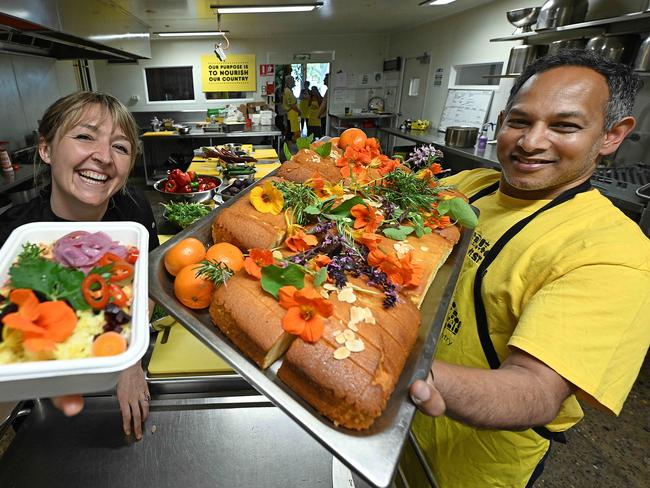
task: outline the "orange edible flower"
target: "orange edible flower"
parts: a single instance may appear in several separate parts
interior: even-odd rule
[[[248,274],[259,280],[261,277],[261,268],[273,264],[274,260],[271,250],[266,249],[254,248],[249,251],[249,253],[244,262],[244,267]]]
[[[249,200],[256,210],[262,213],[269,213],[273,215],[277,215],[281,212],[284,205],[284,197],[281,191],[276,188],[271,182],[267,181],[263,185],[259,185],[252,189],[249,195]]]
[[[365,246],[371,251],[377,248],[377,247],[382,240],[381,236],[374,233],[363,232],[358,239]]]
[[[424,225],[432,229],[433,230],[438,229],[442,229],[451,226],[452,224],[450,217],[446,215],[436,218],[432,216],[426,221]]]
[[[339,184],[334,184],[322,178],[322,176],[317,172],[315,172],[312,177],[304,182],[307,186],[311,187],[315,194],[322,200],[326,199],[334,195],[340,198],[344,194],[343,187]]]
[[[409,252],[400,258],[396,254],[389,255],[377,248],[369,253],[367,261],[371,266],[376,267],[386,274],[389,280],[396,285],[400,286],[409,287],[417,286],[421,280],[423,275],[423,268],[413,263],[412,260],[413,252]]]
[[[77,323],[77,317],[74,310],[64,301],[51,301],[40,303],[31,289],[16,289],[11,292],[9,297],[10,301],[18,306],[18,310],[3,317],[2,322],[8,328],[22,331],[24,339],[23,344],[26,349],[33,352],[52,351],[57,343],[65,341],[73,332]]]
[[[323,267],[327,266],[331,262],[331,258],[328,256],[323,254],[319,254],[315,257],[309,261],[309,267],[315,271],[319,271]]]
[[[368,206],[363,204],[357,204],[352,207],[350,211],[351,215],[355,217],[355,221],[353,225],[354,229],[362,229],[368,233],[373,233],[379,226],[383,220],[383,216]]]
[[[332,315],[333,311],[333,304],[322,297],[312,288],[305,287],[301,291],[292,286],[285,286],[279,289],[280,306],[288,310],[282,321],[283,329],[290,334],[297,335],[307,342],[314,343],[318,341],[322,335],[324,328],[322,317],[328,317]]]
[[[318,240],[317,237],[311,234],[307,234],[304,230],[300,228],[296,228],[291,234],[285,241],[285,245],[291,250],[295,252],[303,252],[318,244]]]

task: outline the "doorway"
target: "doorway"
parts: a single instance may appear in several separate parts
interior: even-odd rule
[[[310,112],[314,110],[314,106],[310,108],[310,94],[303,91],[303,88],[307,82],[310,89],[317,88],[318,92],[316,96],[319,101],[319,105],[327,91],[327,87],[324,82],[325,76],[330,72],[330,63],[295,63],[291,65],[291,73],[296,82],[293,92],[303,113],[303,119],[301,125],[301,135],[305,136],[309,135],[308,123]],[[321,130],[314,136],[318,137],[324,133],[324,129],[325,121],[321,121]]]
[[[401,121],[408,119],[415,120],[422,118],[428,82],[430,56],[426,54],[411,58],[406,58],[404,68],[401,94],[400,98],[399,113]]]

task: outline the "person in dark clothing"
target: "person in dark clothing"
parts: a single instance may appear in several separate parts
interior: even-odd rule
[[[150,250],[159,244],[152,210],[143,194],[125,185],[134,165],[139,148],[137,124],[126,107],[111,95],[93,92],[78,92],[59,99],[47,109],[39,126],[39,146],[35,161],[38,175],[49,169],[52,184],[35,200],[11,209],[2,216],[3,224],[0,234],[3,243],[12,230],[25,223],[37,221],[120,221],[129,220],[141,223],[148,229]],[[140,362],[120,373],[117,392],[125,433],[130,435],[132,428],[137,440],[142,437],[142,423],[149,414],[149,391]],[[83,407],[83,400],[79,395],[53,398],[54,404],[68,416],[78,414]]]

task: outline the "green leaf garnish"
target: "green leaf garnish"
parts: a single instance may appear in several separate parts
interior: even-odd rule
[[[446,201],[449,202],[449,212],[454,219],[463,226],[467,228],[472,228],[476,227],[478,220],[476,215],[469,204],[463,198],[456,197]]]
[[[321,213],[321,211],[319,207],[317,206],[312,205],[305,207],[303,210],[303,212],[308,214],[311,215],[317,215]]]
[[[314,137],[312,133],[310,136],[306,137],[301,137],[297,139],[296,143],[298,150],[305,149],[309,149]]]
[[[286,267],[282,268],[275,265],[271,265],[263,267],[261,273],[261,288],[279,300],[279,289],[285,286],[293,286],[301,290],[304,286],[304,281],[305,271],[299,266],[293,263],[289,263]]]
[[[327,271],[326,267],[322,267],[314,276],[313,278],[313,282],[314,286],[320,286],[326,281],[327,277]]]
[[[327,142],[314,149],[315,152],[322,157],[325,158],[329,156],[331,152],[331,148],[332,146],[331,142]]]
[[[382,231],[386,237],[394,240],[401,241],[405,240],[408,235],[414,232],[415,228],[411,226],[399,226],[399,228],[386,228]]]
[[[285,142],[283,146],[283,150],[285,157],[287,161],[291,159],[292,158],[292,154],[289,148],[287,143]]]
[[[350,215],[350,211],[355,205],[360,204],[366,205],[362,197],[357,195],[345,201],[327,213],[341,216],[346,216]]]

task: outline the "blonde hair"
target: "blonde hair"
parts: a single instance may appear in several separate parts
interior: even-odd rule
[[[96,106],[100,108],[103,117],[110,116],[113,122],[113,128],[118,127],[123,131],[131,146],[130,172],[133,168],[137,157],[140,151],[140,145],[138,135],[138,126],[129,110],[118,99],[111,95],[99,92],[82,91],[68,95],[54,102],[45,112],[38,128],[40,143],[44,142],[50,147],[56,138],[65,133],[80,122],[85,112],[89,107]],[[36,176],[42,175],[45,165],[41,158],[38,151],[35,151],[34,162],[37,167]]]

